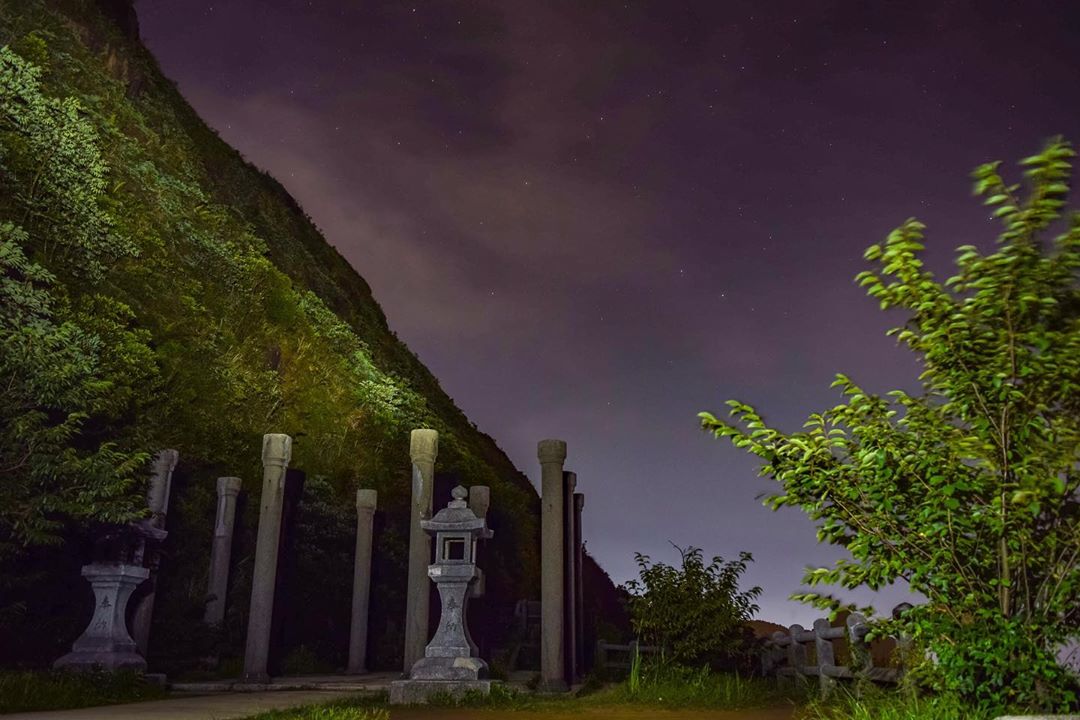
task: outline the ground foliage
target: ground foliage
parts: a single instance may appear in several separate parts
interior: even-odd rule
[[[836,378],[846,402],[809,418],[803,432],[785,433],[769,426],[753,407],[730,401],[732,422],[702,412],[703,428],[764,459],[761,472],[779,482],[781,490],[766,501],[771,507],[798,506],[817,522],[819,540],[845,547],[851,554],[833,567],[808,570],[805,583],[877,588],[902,579],[929,601],[878,627],[880,633],[906,632],[937,659],[921,663],[914,675],[930,685],[988,707],[1077,708],[1077,684],[1055,661],[1055,648],[1080,632],[1080,216],[1065,211],[1073,151],[1065,141],[1055,138],[1038,154],[1023,160],[1027,189],[1002,179],[999,162],[983,165],[974,172],[975,191],[1004,226],[996,245],[985,252],[971,245],[957,248],[956,275],[941,283],[922,264],[924,225],[912,218],[865,254],[875,267],[856,278],[883,307],[907,311],[908,321],[890,333],[922,358],[921,395],[898,391],[873,395],[842,374]],[[819,607],[837,609],[841,602],[827,594],[813,592],[794,596]]]
[[[125,4],[70,0],[0,0],[0,386],[0,662],[46,662],[61,653],[73,636],[36,632],[60,617],[79,619],[90,591],[40,569],[78,566],[92,524],[124,522],[141,515],[148,458],[163,446],[179,450],[153,637],[171,640],[151,646],[151,658],[178,672],[213,645],[224,659],[240,651],[258,506],[260,441],[264,432],[288,432],[295,437],[293,465],[308,475],[299,532],[294,607],[308,607],[290,626],[330,662],[343,657],[349,583],[314,580],[349,575],[356,486],[379,490],[379,517],[372,615],[374,664],[394,664],[400,651],[400,607],[409,484],[408,430],[422,425],[440,430],[439,469],[447,482],[490,485],[496,539],[484,547],[493,603],[536,595],[538,584],[538,503],[534,490],[490,439],[471,424],[414,355],[394,336],[365,282],[329,244],[279,184],[247,163],[198,118],[134,36],[132,26],[102,12]],[[213,639],[183,629],[202,614],[215,498],[214,483],[218,475],[238,475],[244,481],[227,624]]]
[[[990,710],[973,708],[970,703],[954,694],[946,694],[929,696],[913,694],[904,690],[889,689],[872,686],[861,687],[858,692],[846,686],[840,686],[826,698],[809,696],[801,704],[795,716],[796,720],[991,720],[997,714]]]
[[[130,671],[108,673],[32,672],[0,673],[0,714],[7,713],[70,709],[157,699],[165,696],[165,689],[160,685],[149,682],[140,674]]]
[[[628,602],[633,629],[644,644],[659,647],[666,663],[682,667],[728,666],[747,655],[752,648],[748,638],[753,635],[746,624],[759,608],[753,601],[763,590],[756,586],[744,591],[739,590],[739,579],[752,559],[750,553],[742,552],[737,560],[726,561],[717,555],[706,565],[701,548],[680,548],[681,567],[653,561],[647,556],[636,552],[635,556],[639,569],[639,578],[625,584],[630,594]]]
[[[267,711],[244,719],[245,720],[390,720],[391,716],[389,709],[381,707],[372,707],[373,703],[366,699],[360,699],[355,701],[348,700],[321,704],[310,705],[292,709]]]

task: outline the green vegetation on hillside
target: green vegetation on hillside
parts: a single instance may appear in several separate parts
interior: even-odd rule
[[[88,0],[0,0],[0,374],[0,598],[0,662],[47,662],[78,634],[87,593],[77,576],[94,523],[127,521],[142,513],[147,458],[160,447],[180,449],[150,658],[165,670],[183,670],[211,650],[227,658],[240,648],[258,501],[261,434],[286,431],[296,439],[292,465],[307,473],[293,578],[294,605],[306,611],[289,624],[285,644],[295,650],[302,640],[320,663],[342,663],[350,587],[355,487],[375,487],[384,518],[377,541],[371,646],[375,665],[392,666],[400,649],[409,476],[408,431],[422,425],[440,430],[439,471],[464,484],[490,484],[496,540],[484,549],[493,605],[538,594],[538,505],[535,492],[489,437],[477,431],[413,354],[392,334],[366,283],[330,245],[278,183],[254,168],[201,122],[141,45]],[[214,480],[218,475],[241,475],[247,496],[236,542],[230,614],[220,633],[195,632],[202,609],[215,499]],[[35,644],[19,642],[33,629]]]

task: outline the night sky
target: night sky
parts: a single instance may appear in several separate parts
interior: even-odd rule
[[[395,2],[248,0],[143,0],[137,4],[144,40],[199,113],[252,162],[278,178],[373,288],[393,328],[433,372],[462,409],[537,483],[536,442],[547,437],[564,438],[585,499],[585,535],[589,549],[618,583],[636,575],[634,550],[671,562],[677,556],[669,541],[729,557],[748,549],[756,559],[745,580],[764,586],[761,618],[808,624],[818,612],[787,600],[807,564],[832,561],[838,550],[816,545],[812,525],[797,510],[768,511],[757,497],[772,487],[745,453],[700,432],[695,415],[734,397],[752,403],[781,429],[796,430],[807,414],[839,402],[829,382],[841,370],[875,392],[915,385],[916,358],[883,334],[902,317],[883,313],[853,282],[864,249],[913,214],[929,224],[929,263],[945,273],[956,245],[992,243],[995,227],[970,192],[969,171],[980,162],[1032,155],[1054,133],[1080,141],[1080,2],[836,2]],[[909,594],[896,587],[875,600],[869,593],[842,595],[886,610]]]

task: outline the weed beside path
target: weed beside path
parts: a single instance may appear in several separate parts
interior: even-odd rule
[[[794,720],[793,708],[783,708],[744,710],[664,709],[632,706],[612,706],[568,711],[555,710],[551,711],[514,711],[509,715],[506,710],[467,708],[392,708],[388,720],[495,720],[499,718],[509,718],[513,720],[732,720]]]
[[[69,709],[134,702],[160,698],[165,696],[165,690],[159,685],[148,682],[140,675],[133,672],[121,672],[81,673],[58,671],[48,672],[26,672],[0,673],[0,714],[35,711]]]
[[[174,694],[164,699],[98,707],[5,715],[0,715],[1,720],[238,720],[253,717],[271,717],[292,720],[311,718],[337,720],[334,715],[321,716],[312,713],[330,703],[338,703],[355,696],[352,692],[332,691],[271,691],[246,693],[230,692],[205,695]],[[276,708],[302,708],[294,714],[255,715]],[[361,714],[337,716],[342,720],[360,720]],[[360,707],[360,702],[349,700],[348,705],[352,708]]]
[[[794,720],[793,707],[749,710],[665,709],[647,707],[619,705],[585,708],[568,708],[561,703],[542,709],[525,710],[502,708],[448,707],[426,706],[376,707],[362,701],[356,704],[350,703],[302,708],[260,714],[245,720],[497,720],[501,719],[522,720]]]

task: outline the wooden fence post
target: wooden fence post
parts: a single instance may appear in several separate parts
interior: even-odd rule
[[[783,648],[784,646],[785,635],[783,631],[775,631],[771,636],[771,646],[767,651],[770,670],[776,675],[777,685],[782,685],[784,681],[784,674],[778,666],[786,654]]]
[[[832,644],[827,636],[831,626],[827,618],[820,618],[814,621],[813,628],[815,636],[815,650],[817,663],[820,693],[822,698],[826,698],[835,684],[835,680],[827,674],[826,667],[832,668],[835,664],[835,657]]]
[[[856,681],[855,691],[857,696],[861,694],[860,686],[862,682],[870,677],[873,666],[873,661],[867,641],[866,636],[869,631],[869,626],[864,616],[858,613],[852,613],[847,617],[846,622],[848,633],[848,640],[851,658],[850,663],[851,672]]]
[[[799,639],[805,629],[800,625],[796,624],[789,627],[789,632],[790,644],[788,647],[788,656],[789,664],[794,670],[797,677],[805,678],[805,667],[807,663],[806,649]]]

